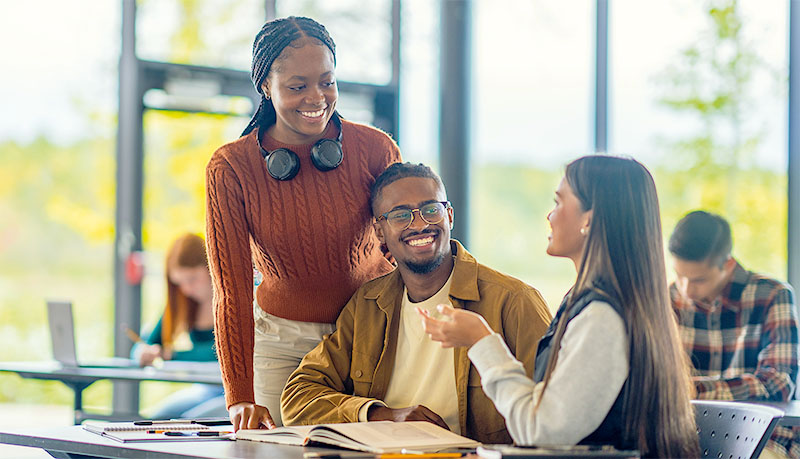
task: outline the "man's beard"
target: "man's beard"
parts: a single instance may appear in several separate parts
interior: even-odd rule
[[[416,274],[429,274],[440,266],[444,260],[445,254],[440,253],[431,260],[421,263],[417,263],[410,261],[404,261],[405,266],[411,271]]]

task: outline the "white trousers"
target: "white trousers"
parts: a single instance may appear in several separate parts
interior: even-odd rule
[[[336,327],[332,324],[295,321],[278,317],[267,313],[254,301],[255,340],[254,345],[254,392],[256,404],[266,406],[277,426],[282,426],[280,407],[280,395],[290,375],[298,366],[303,357],[319,343],[324,335],[332,333]]]

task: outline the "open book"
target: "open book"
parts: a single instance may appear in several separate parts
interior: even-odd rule
[[[100,422],[88,421],[83,423],[83,429],[120,442],[176,441],[220,440],[233,438],[232,425],[215,427],[194,423],[189,419],[184,423],[171,422],[163,424],[147,425],[137,425],[132,422]]]
[[[457,434],[425,421],[396,422],[388,421],[365,422],[282,427],[269,430],[240,430],[235,434],[237,439],[303,446],[317,444],[325,446],[333,446],[379,454],[397,452],[404,450],[430,453],[452,448],[476,448],[480,443]]]

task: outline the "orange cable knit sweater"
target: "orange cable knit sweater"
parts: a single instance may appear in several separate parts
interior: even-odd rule
[[[288,181],[278,181],[269,176],[257,142],[258,129],[220,148],[214,154],[207,165],[207,247],[214,288],[215,329],[217,350],[225,388],[227,405],[245,401],[254,402],[253,373],[254,322],[253,315],[253,262],[264,277],[256,292],[259,306],[270,314],[291,320],[333,323],[355,290],[365,282],[390,271],[392,267],[383,255],[371,224],[372,218],[368,202],[370,188],[376,177],[390,164],[401,160],[399,149],[394,141],[383,132],[368,126],[342,120],[343,163],[333,171],[321,172],[314,167],[310,158],[311,145],[284,145],[267,135],[262,136],[265,149],[289,148],[300,156],[301,168],[296,177]],[[335,138],[337,133],[334,123],[330,123],[324,137]]]

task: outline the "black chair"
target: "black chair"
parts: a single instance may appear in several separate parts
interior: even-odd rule
[[[696,413],[696,421],[701,453],[701,457],[709,457],[721,459],[742,459],[757,458],[768,441],[773,430],[784,413],[780,410],[773,407],[751,403],[707,400],[692,400]]]

